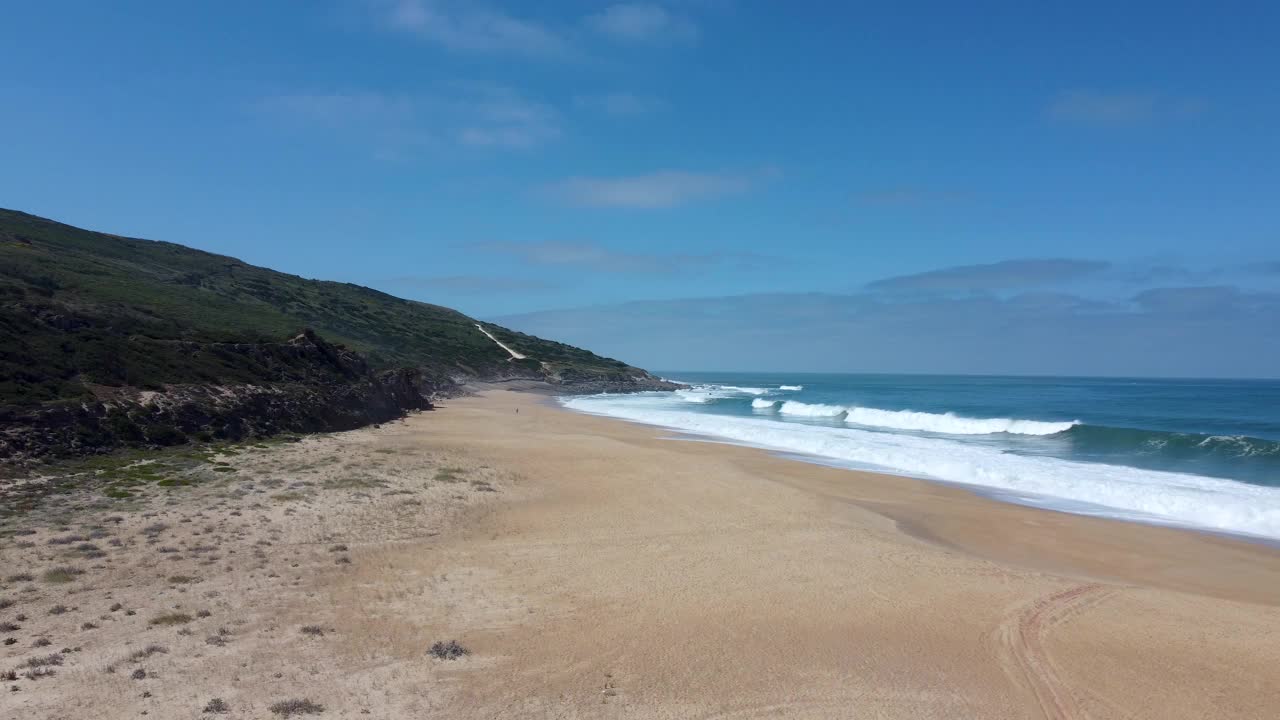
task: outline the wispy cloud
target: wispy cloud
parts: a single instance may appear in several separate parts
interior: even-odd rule
[[[558,289],[557,285],[543,280],[522,278],[470,275],[430,276],[409,275],[396,277],[389,280],[391,284],[409,288],[458,294],[515,293],[542,292]]]
[[[568,54],[569,46],[560,34],[539,22],[514,16],[505,12],[471,3],[427,0],[391,0],[380,4],[384,21],[394,29],[412,34],[451,50],[478,53],[505,53],[532,56],[562,56]]]
[[[282,94],[261,100],[256,107],[265,113],[289,123],[347,133],[357,142],[366,142],[384,149],[391,147],[401,149],[431,146],[463,146],[493,148],[530,148],[555,140],[561,134],[559,113],[548,104],[527,98],[510,88],[456,84],[432,94],[399,95],[366,91]]]
[[[957,202],[970,197],[967,193],[915,187],[891,187],[857,192],[852,195],[852,201],[859,205],[878,207],[901,207],[939,204]]]
[[[702,173],[677,170],[667,170],[642,175],[619,177],[573,177],[544,187],[540,190],[548,196],[571,206],[647,209],[671,208],[698,201],[707,200],[745,193],[776,173],[772,170],[747,172]]]
[[[739,269],[757,269],[778,264],[778,260],[751,253],[732,251],[721,251],[697,254],[675,253],[671,254],[627,252],[613,249],[597,243],[579,242],[543,241],[539,242],[497,242],[477,243],[469,246],[477,251],[508,256],[532,265],[574,267],[600,272],[623,273],[666,273],[694,267],[723,266]]]
[[[469,122],[459,129],[457,138],[464,144],[475,146],[528,148],[556,139],[560,134],[559,115],[550,105],[525,98],[513,90],[501,88],[486,88],[464,101],[461,108],[469,117]]]
[[[1099,127],[1122,127],[1139,125],[1163,118],[1180,118],[1189,117],[1203,112],[1205,108],[1204,102],[1193,98],[1181,98],[1155,93],[1131,92],[1105,92],[1090,90],[1075,90],[1062,93],[1052,100],[1047,109],[1048,116],[1055,121]]]
[[[648,3],[622,3],[613,5],[598,13],[588,17],[586,23],[595,31],[612,38],[629,42],[677,43],[695,41],[698,36],[697,26],[687,18],[676,14],[659,5]]]
[[[509,55],[543,59],[569,59],[580,56],[591,35],[617,43],[660,45],[688,44],[698,39],[698,27],[690,18],[658,4],[642,2],[612,4],[598,12],[557,23],[507,11],[489,3],[466,0],[369,0],[376,11],[376,21],[388,29],[413,36],[447,50],[475,54]]]
[[[284,94],[265,98],[258,103],[259,109],[276,114],[332,127],[341,127],[369,123],[383,124],[408,117],[413,111],[413,101],[407,98],[374,92],[354,91],[344,92]]]
[[[869,283],[865,288],[870,291],[895,293],[974,292],[1040,287],[1074,280],[1107,269],[1111,264],[1100,261],[1057,258],[1041,259],[1011,260],[988,264],[951,267],[925,272],[887,278]]]
[[[576,107],[620,117],[646,115],[661,111],[667,106],[663,100],[654,97],[624,92],[614,92],[595,95],[583,95],[575,97],[574,102]]]

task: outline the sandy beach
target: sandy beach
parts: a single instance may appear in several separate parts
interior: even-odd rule
[[[1280,550],[1206,534],[1055,513],[994,502],[949,486],[801,463],[751,448],[674,440],[660,429],[567,412],[542,396],[498,388],[387,425],[228,454],[191,486],[158,488],[112,503],[89,491],[60,495],[26,516],[6,519],[0,546],[0,619],[15,642],[1,646],[0,715],[7,718],[264,718],[317,709],[320,718],[1267,718],[1280,706]],[[455,659],[432,657],[431,644],[455,640],[469,652]]]

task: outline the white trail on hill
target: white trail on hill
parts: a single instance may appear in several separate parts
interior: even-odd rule
[[[513,350],[504,344],[482,327],[482,325],[476,322],[476,327],[485,335],[496,344],[512,356],[512,358],[517,360],[526,359],[527,356]]]

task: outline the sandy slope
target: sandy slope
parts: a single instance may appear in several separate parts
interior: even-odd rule
[[[60,590],[41,582],[9,584],[1,593],[35,618],[19,632],[23,645],[0,648],[7,662],[31,656],[29,633],[44,631],[83,645],[53,679],[15,681],[21,691],[0,695],[0,717],[120,717],[196,717],[211,696],[226,699],[232,717],[268,717],[272,701],[301,696],[326,706],[322,717],[633,718],[1265,718],[1280,707],[1280,551],[1191,533],[1069,516],[1003,505],[923,482],[811,466],[732,446],[664,440],[653,429],[563,412],[533,395],[496,391],[381,429],[335,435],[234,460],[240,479],[296,475],[294,452],[336,477],[368,467],[385,482],[365,501],[335,483],[317,483],[290,516],[274,504],[224,498],[225,508],[193,489],[155,503],[176,520],[199,511],[230,549],[276,535],[256,562],[202,565],[202,581],[181,594],[167,586],[136,526],[151,520],[128,516],[120,554],[73,586],[82,615],[112,617],[105,605],[122,598],[144,618],[172,605],[213,610],[192,636],[119,617],[92,631],[69,630],[84,619],[44,615]],[[167,642],[169,653],[146,660],[159,677],[135,682],[117,657],[148,642]],[[432,641],[453,637],[473,651],[461,661],[432,660],[424,651]],[[7,538],[0,550],[5,567],[43,568]],[[233,623],[234,642],[214,648],[203,640],[222,623]],[[334,565],[327,549],[335,542],[350,544],[350,565]],[[398,490],[413,490],[417,505],[401,506]],[[323,626],[323,637],[298,632],[307,622]],[[475,478],[499,492],[476,491]]]

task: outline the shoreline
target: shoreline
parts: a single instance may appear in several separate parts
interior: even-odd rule
[[[1077,458],[1062,448],[1073,440],[1055,440],[1053,447],[1024,446],[995,431],[976,433],[980,438],[886,431],[876,427],[847,426],[846,422],[793,422],[775,415],[777,400],[768,411],[753,409],[748,416],[733,405],[726,412],[678,402],[614,400],[606,396],[562,397],[560,404],[573,411],[659,428],[679,436],[761,449],[805,462],[857,471],[907,477],[959,488],[999,501],[1058,512],[1215,534],[1280,547],[1280,490],[1267,482],[1194,472],[1187,468],[1158,468],[1083,455]],[[796,403],[829,414],[840,406]],[[703,404],[707,398],[675,398]],[[991,422],[1016,422],[998,417]]]
[[[970,500],[962,505],[977,514],[1000,516],[1001,521],[1019,522],[1032,526],[1066,527],[1078,521],[1091,527],[1132,527],[1135,536],[1143,536],[1149,530],[1161,540],[1136,539],[1137,545],[1182,544],[1178,539],[1187,534],[1208,543],[1220,543],[1223,547],[1238,548],[1250,556],[1252,548],[1280,563],[1280,541],[1271,538],[1198,527],[1076,512],[1005,499],[997,496],[1000,489],[884,471],[849,468],[827,458],[751,444],[712,435],[703,435],[670,427],[568,408],[550,396],[543,398],[543,405],[559,411],[635,427],[661,441],[676,441],[740,449],[766,455],[769,459],[850,474],[846,479],[850,485],[874,481],[879,489],[887,490],[895,483],[910,485],[922,484],[937,491],[923,490],[919,495]],[[792,483],[798,488],[817,492],[819,487],[827,498],[842,502],[849,502],[893,520],[904,534],[947,548],[967,552],[981,559],[999,562],[1020,562],[1027,567],[1055,572],[1090,574],[1086,567],[1093,567],[1092,576],[1110,581],[1130,582],[1140,578],[1099,571],[1096,563],[1081,563],[1074,552],[1071,559],[1056,549],[1039,555],[1010,553],[979,533],[958,530],[960,522],[893,503],[856,498],[852,488],[840,488],[840,478],[826,478],[820,486],[810,479]],[[1233,591],[1208,585],[1168,587],[1235,598]],[[1280,605],[1280,585],[1273,585],[1275,591],[1257,595],[1247,592],[1251,600]],[[1143,575],[1139,581],[1158,582],[1155,575]],[[1117,528],[1110,532],[1129,533]]]
[[[0,561],[31,579],[4,579],[0,622],[22,615],[13,645],[0,646],[0,673],[66,645],[56,676],[12,681],[21,691],[0,693],[0,715],[26,716],[199,717],[206,702],[220,698],[236,717],[267,717],[273,703],[301,698],[325,707],[322,717],[747,718],[1026,718],[1258,718],[1280,704],[1280,552],[1258,545],[1190,532],[1011,505],[929,481],[821,466],[738,445],[670,441],[660,428],[574,412],[541,395],[501,388],[444,401],[438,410],[383,425],[222,456],[191,485],[155,487],[111,505],[90,494],[62,496],[38,515],[5,522]],[[469,653],[457,659],[433,659],[427,648],[455,640]],[[84,573],[54,584],[42,574],[59,563],[74,563]],[[83,532],[102,554],[94,560],[63,539]],[[166,649],[134,661],[151,644]]]
[[[998,488],[905,473],[889,469],[881,470],[845,465],[831,458],[732,440],[712,435],[702,435],[665,426],[570,409],[557,405],[559,409],[586,414],[605,419],[665,430],[672,434],[664,439],[692,442],[702,442],[760,450],[781,459],[840,470],[928,483],[952,489],[990,501],[1044,512],[1195,533],[1219,539],[1263,546],[1280,552],[1280,539],[1264,536],[1188,524],[1157,517],[1125,517],[1107,513],[1116,509],[1096,504],[1097,512],[1082,510],[1076,511],[1052,506],[1050,502],[1063,500],[1052,496],[1031,496],[1045,499],[1045,505],[1028,500],[1022,501],[1013,497],[1014,493]]]

